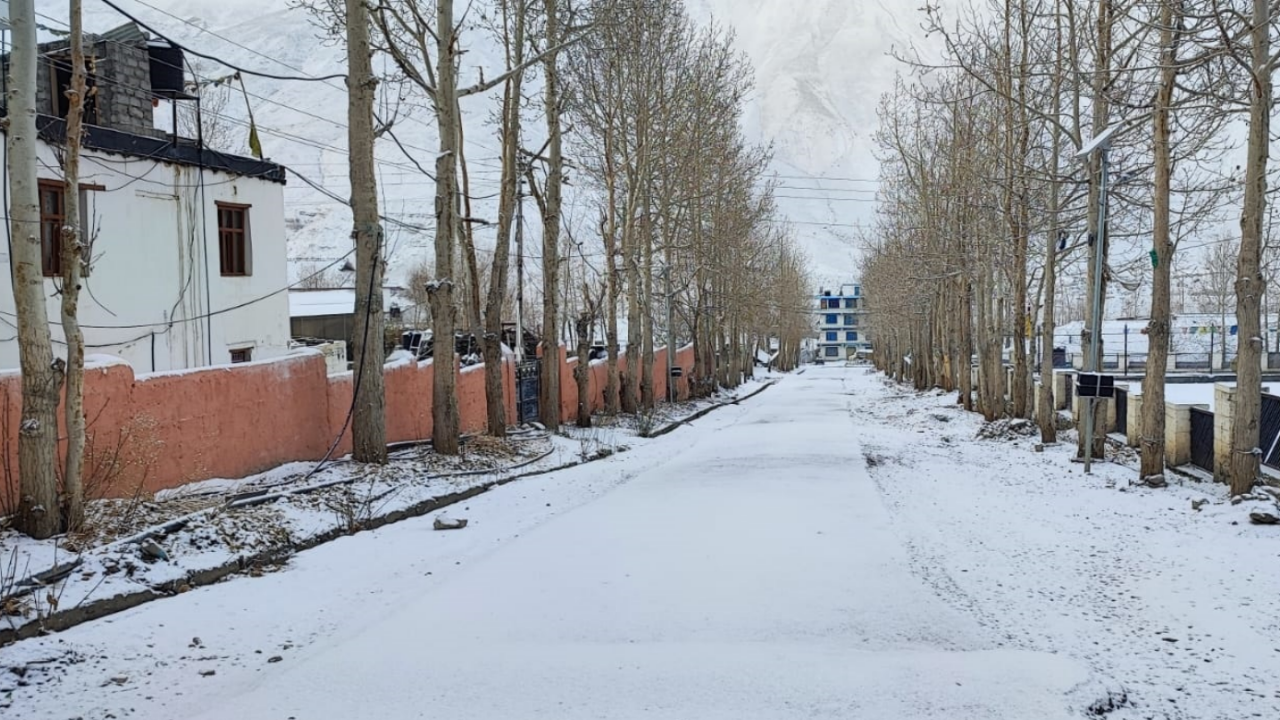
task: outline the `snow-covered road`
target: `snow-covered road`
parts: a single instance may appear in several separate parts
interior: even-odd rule
[[[1125,687],[1131,698],[1115,717],[1200,718],[1274,716],[1279,639],[1264,613],[1231,622],[1217,616],[1213,592],[1187,607],[1169,587],[1194,582],[1209,551],[1193,549],[1195,568],[1169,568],[1170,584],[1116,528],[1166,517],[1165,500],[1089,485],[1055,453],[1033,455],[1026,446],[973,441],[978,422],[937,397],[906,394],[859,368],[813,368],[753,398],[605,461],[506,486],[449,512],[472,521],[463,532],[432,532],[430,517],[354,536],[303,554],[284,571],[205,588],[1,652],[9,659],[46,659],[12,698],[14,718],[296,719],[363,718],[863,718],[1034,719],[1083,717],[1089,704]],[[1277,599],[1275,539],[1253,539],[1269,566],[1247,578],[1252,600]],[[1147,628],[1122,596],[1153,605]],[[1220,662],[1227,682],[1203,669],[1198,650]],[[1047,509],[1063,494],[1065,511],[1051,513],[1027,502],[1033,491]]]

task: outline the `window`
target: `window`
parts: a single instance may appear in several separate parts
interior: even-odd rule
[[[46,277],[60,277],[62,270],[61,256],[62,246],[62,233],[66,220],[65,182],[53,180],[39,180],[38,185],[38,198],[40,213],[40,226],[42,250],[41,256],[42,274]],[[85,235],[83,256],[87,259],[91,257],[92,249],[93,230],[89,223],[90,211],[90,199],[89,192],[105,190],[101,185],[81,184],[79,190],[79,210],[81,232]],[[87,262],[82,272],[88,274]]]
[[[826,324],[836,324],[838,321],[838,316],[834,314],[828,314],[825,318]]]
[[[70,87],[72,66],[69,53],[48,57],[52,71],[49,75],[51,93],[57,117],[66,119],[70,111],[70,100],[66,94]],[[85,58],[87,92],[83,106],[83,121],[87,124],[98,124],[97,101],[98,96],[94,89],[96,84],[95,63],[89,58]]]
[[[56,277],[61,275],[61,249],[62,229],[65,223],[65,192],[63,183],[54,181],[41,181],[38,186],[42,253],[42,274],[46,277]]]
[[[840,306],[840,300],[837,298],[832,298],[827,301],[826,307],[829,309],[838,309]]]
[[[846,332],[846,341],[853,342],[857,341],[857,332]]]
[[[250,206],[224,203],[217,203],[220,261],[221,276],[251,276],[251,245],[249,219],[248,215]]]
[[[830,357],[838,357],[839,353],[839,348],[834,346],[829,346],[825,348],[825,356]]]
[[[838,337],[838,333],[833,331],[826,333],[826,340],[832,342],[837,341]]]
[[[844,302],[844,307],[847,309],[852,309],[856,308],[856,300],[853,298],[846,298]]]
[[[251,361],[251,348],[245,348],[243,349],[234,349],[230,351],[231,363],[235,364],[242,363],[246,363]]]
[[[855,316],[852,314],[845,314],[843,317],[843,324],[847,326],[851,326],[856,324]]]

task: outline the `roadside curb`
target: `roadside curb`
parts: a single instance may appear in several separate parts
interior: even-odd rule
[[[655,438],[663,436],[691,422],[707,415],[716,410],[732,405],[737,405],[746,400],[753,398],[778,382],[776,379],[766,383],[759,389],[743,397],[713,405],[697,412],[690,416],[667,426],[650,434],[648,438]]]
[[[240,556],[221,565],[190,572],[183,578],[168,581],[135,591],[90,602],[12,627],[0,629],[0,647],[45,634],[62,631],[161,599],[219,582],[231,576],[248,572],[255,568],[282,563],[297,554],[343,537],[419,517],[473,498],[515,481],[562,471],[607,458],[627,450],[602,450],[582,460],[577,460],[554,467],[510,475],[457,492],[435,497],[371,519],[361,524],[354,532],[348,527],[335,527],[300,541],[286,543],[255,553]],[[779,381],[774,379],[749,395],[709,406],[650,435],[649,439],[663,436],[714,411],[755,397]],[[70,568],[58,567],[64,576],[81,563],[77,561]]]

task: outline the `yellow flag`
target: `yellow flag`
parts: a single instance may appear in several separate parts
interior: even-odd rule
[[[249,148],[254,157],[261,159],[263,158],[263,153],[256,126],[251,116],[250,120],[249,139]]]
[[[249,123],[249,134],[248,143],[252,156],[262,160],[264,156],[255,121],[252,113],[252,109],[242,76],[238,73],[234,76],[239,82],[245,99]]]

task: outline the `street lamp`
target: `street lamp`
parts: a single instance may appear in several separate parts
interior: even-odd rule
[[[1099,193],[1097,226],[1094,239],[1094,275],[1091,289],[1090,344],[1085,364],[1088,372],[1097,373],[1100,369],[1100,339],[1102,327],[1102,293],[1105,257],[1109,160],[1109,151],[1113,137],[1120,128],[1120,124],[1112,124],[1083,146],[1075,156],[1079,159],[1087,159],[1096,152],[1100,162]],[[1084,440],[1084,473],[1090,473],[1094,438],[1094,421],[1096,397],[1088,397],[1085,415]]]

